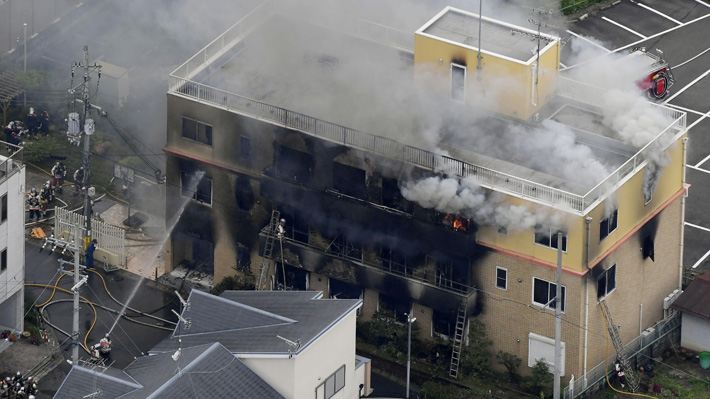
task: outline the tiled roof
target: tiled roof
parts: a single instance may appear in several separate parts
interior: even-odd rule
[[[710,274],[705,274],[694,279],[691,283],[674,303],[672,307],[686,313],[692,314],[705,319],[710,320]]]

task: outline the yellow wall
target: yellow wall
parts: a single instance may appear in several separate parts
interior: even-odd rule
[[[416,33],[415,38],[415,64],[417,68],[417,81],[443,97],[450,97],[450,63],[463,64],[466,68],[466,103],[507,115],[522,119],[530,118],[554,93],[559,62],[559,42],[555,43],[552,48],[541,54],[538,81],[539,92],[536,98],[537,107],[532,105],[532,83],[535,77],[533,70],[534,60],[531,66],[491,55],[482,53],[481,70],[479,76],[477,51]]]

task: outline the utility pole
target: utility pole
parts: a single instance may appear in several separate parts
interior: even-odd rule
[[[560,382],[562,362],[561,355],[561,327],[562,305],[562,250],[562,244],[563,236],[561,231],[557,231],[557,264],[556,283],[555,332],[555,349],[554,354],[555,358],[554,373],[554,382],[553,399],[560,399]]]
[[[80,343],[79,338],[79,326],[80,294],[78,288],[80,284],[80,269],[79,260],[81,245],[80,247],[81,238],[79,226],[75,224],[74,229],[74,283],[73,306],[73,313],[72,336],[73,343],[72,350],[72,365],[78,365],[79,355],[79,347]]]
[[[24,34],[23,38],[24,38],[23,44],[24,52],[24,68],[25,78],[26,80],[27,64],[27,23],[23,23],[24,29]],[[26,107],[26,90],[23,90],[23,106]]]
[[[406,394],[405,399],[409,399],[410,377],[410,366],[411,344],[411,327],[413,322],[416,321],[416,317],[412,317],[411,313],[407,314],[408,332],[408,341],[407,364],[406,387]]]

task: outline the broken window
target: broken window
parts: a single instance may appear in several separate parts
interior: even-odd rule
[[[379,250],[379,258],[381,262],[381,267],[390,272],[403,275],[412,275],[413,269],[413,262],[411,258],[401,251],[387,247],[381,247]]]
[[[341,281],[336,279],[330,278],[329,281],[330,298],[339,299],[361,299],[363,295],[363,289],[356,285]]]
[[[240,136],[240,157],[245,160],[250,158],[251,149],[250,138],[247,136],[242,136],[244,135]]]
[[[618,227],[618,219],[617,221],[618,213],[618,209],[615,209],[609,216],[603,219],[600,223],[600,242],[605,238]]]
[[[556,309],[556,302],[555,297],[557,288],[556,284],[548,281],[537,278],[533,278],[533,303],[540,306]],[[561,308],[562,312],[565,312],[566,287],[562,285],[561,290]]]
[[[235,198],[238,208],[243,211],[250,211],[254,203],[254,196],[250,182],[249,178],[243,175],[239,175],[236,180],[235,194]]]
[[[465,66],[452,63],[451,66],[451,83],[450,91],[451,99],[462,102],[465,101],[465,94],[466,72],[466,68]]]
[[[450,312],[441,312],[433,309],[432,319],[432,323],[433,333],[443,335],[445,339],[454,335],[457,319],[457,315]]]
[[[655,262],[654,241],[653,237],[651,235],[647,235],[643,242],[642,251],[643,259],[649,258],[653,261]]]
[[[283,205],[277,208],[280,212],[281,218],[285,219],[285,227],[286,237],[307,244],[309,243],[309,220],[306,214],[295,211],[292,207]]]
[[[182,137],[191,140],[210,146],[212,146],[212,126],[207,124],[183,117],[182,122]]]
[[[459,215],[448,213],[437,213],[438,221],[441,224],[445,227],[459,232],[468,232],[470,228],[470,219]]]
[[[190,198],[204,204],[208,205],[212,205],[212,181],[209,177],[204,176],[197,182],[195,182],[196,177],[194,173],[190,173],[185,171],[181,171],[181,192],[182,196]]]
[[[326,250],[326,251],[341,257],[362,261],[362,245],[354,242],[349,239],[343,234],[341,233],[334,237],[329,237],[330,241]]]
[[[309,289],[308,285],[309,272],[303,268],[299,268],[288,265],[285,265],[285,269],[283,263],[277,261],[275,274],[276,280],[276,290],[284,290],[284,274],[286,279],[285,290],[296,291],[304,291]]]
[[[598,278],[597,283],[597,292],[598,298],[604,297],[610,293],[615,289],[616,283],[616,263],[602,273]]]
[[[437,260],[436,265],[436,271],[435,282],[437,286],[451,289],[462,292],[467,292],[468,290],[467,280],[468,276],[468,260],[457,258],[450,259]]]
[[[282,178],[296,182],[300,184],[309,184],[311,179],[311,174],[313,162],[311,154],[295,150],[288,147],[281,146],[279,149],[279,154],[277,170],[280,178]]]
[[[402,196],[400,188],[397,179],[393,179],[384,177],[382,179],[382,205],[408,213],[412,213],[414,208],[413,204]]]
[[[394,318],[399,322],[406,323],[407,319],[407,314],[410,314],[412,305],[411,301],[404,296],[392,296],[379,292],[378,311],[389,316]]]
[[[236,270],[245,271],[249,270],[251,262],[250,252],[248,247],[240,243],[237,243],[236,248]]]
[[[366,199],[366,174],[364,170],[336,162],[333,162],[333,188],[339,192],[346,195],[360,199]]]
[[[551,228],[538,225],[535,228],[534,239],[535,243],[541,245],[556,249],[558,248],[558,238],[557,231],[553,231]],[[562,251],[567,252],[567,234],[563,232],[562,237]]]

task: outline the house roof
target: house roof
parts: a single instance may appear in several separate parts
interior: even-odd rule
[[[705,274],[694,279],[686,289],[674,303],[672,307],[686,313],[692,314],[705,319],[710,320],[710,306],[707,305],[710,303],[710,274]]]
[[[173,360],[173,353],[167,353],[143,357],[136,360],[124,370],[97,368],[93,369],[82,366],[74,366],[53,399],[71,399],[84,397],[100,390],[102,399],[110,399],[114,398],[129,399],[148,398],[153,399],[166,398],[173,399],[204,398],[265,398],[282,399],[283,397],[219,343],[211,344],[182,349],[177,361]]]
[[[182,312],[182,318],[189,321],[189,326],[180,321],[171,337],[166,338],[152,349],[152,353],[174,351],[178,346],[178,336],[182,339],[183,346],[193,346],[213,342],[219,342],[231,352],[237,354],[285,355],[299,353],[341,319],[361,306],[362,300],[321,299],[323,292],[305,291],[300,292],[288,291],[226,291],[219,297],[193,289],[188,299],[189,305]],[[293,342],[299,342],[300,346],[296,348],[288,344],[284,338]]]

